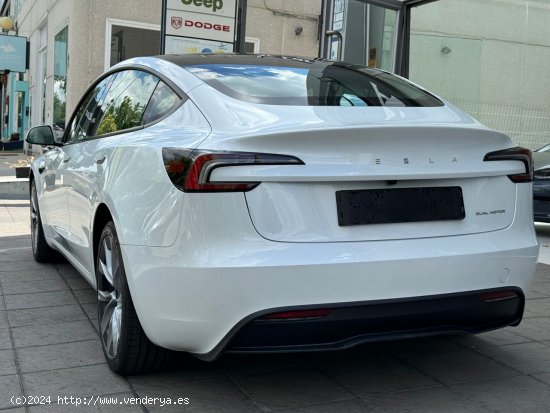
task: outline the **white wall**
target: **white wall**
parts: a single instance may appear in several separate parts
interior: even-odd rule
[[[550,0],[441,0],[413,9],[412,20],[410,79],[454,102],[489,126],[507,133],[519,144],[534,149],[550,142],[550,50]],[[452,51],[446,55],[440,51],[446,46]]]

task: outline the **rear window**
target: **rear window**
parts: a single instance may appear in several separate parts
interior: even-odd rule
[[[443,106],[442,102],[429,93],[398,77],[388,73],[355,65],[341,64],[333,62],[316,62],[306,67],[273,66],[226,64],[210,64],[186,66],[185,68],[214,88],[231,97],[248,102],[278,105],[319,106],[354,106],[423,107]]]

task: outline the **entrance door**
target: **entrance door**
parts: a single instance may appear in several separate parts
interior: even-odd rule
[[[29,103],[29,87],[28,82],[22,81],[16,81],[15,88],[16,97],[15,108],[15,127],[14,131],[19,133],[22,140],[25,138],[28,127]]]
[[[324,0],[324,13],[323,32],[325,36],[321,44],[320,55],[331,60],[340,60],[380,69],[406,76],[408,72],[408,49],[410,33],[410,9],[436,0]]]
[[[14,75],[11,85],[11,96],[13,96],[10,104],[9,111],[8,136],[10,136],[14,133],[19,133],[20,139],[23,140],[25,136],[28,126],[29,96],[29,89],[28,82],[24,81],[16,80]]]

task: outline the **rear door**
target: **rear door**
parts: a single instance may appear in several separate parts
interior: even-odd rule
[[[91,125],[82,141],[74,145],[67,170],[70,181],[67,191],[71,223],[71,242],[75,257],[85,268],[93,268],[92,237],[93,213],[102,195],[105,180],[109,178],[110,160],[122,135],[129,136],[140,133],[142,118],[148,103],[159,81],[156,76],[137,70],[124,70],[112,74],[99,84],[107,86],[104,90],[98,84],[99,92],[92,92],[99,97],[86,111],[91,121]]]

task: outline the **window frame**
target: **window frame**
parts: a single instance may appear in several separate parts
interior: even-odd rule
[[[146,128],[160,122],[169,116],[181,107],[189,98],[177,85],[164,75],[148,67],[140,65],[128,65],[130,66],[121,67],[105,72],[90,85],[80,99],[75,107],[67,124],[61,142],[64,145],[69,145],[81,143],[89,141],[132,132]],[[181,100],[161,117],[151,122],[134,127],[100,135],[88,136],[84,139],[76,141],[67,142],[69,132],[79,110],[86,101],[86,97],[90,94],[99,83],[109,76],[121,72],[130,70],[138,70],[156,76],[160,81],[165,83]]]
[[[161,31],[161,27],[159,24],[155,24],[142,22],[123,20],[119,19],[107,18],[106,21],[105,46],[104,63],[104,70],[108,70],[112,67],[110,63],[111,61],[111,48],[112,26],[121,26],[125,27],[156,31],[160,33]]]

